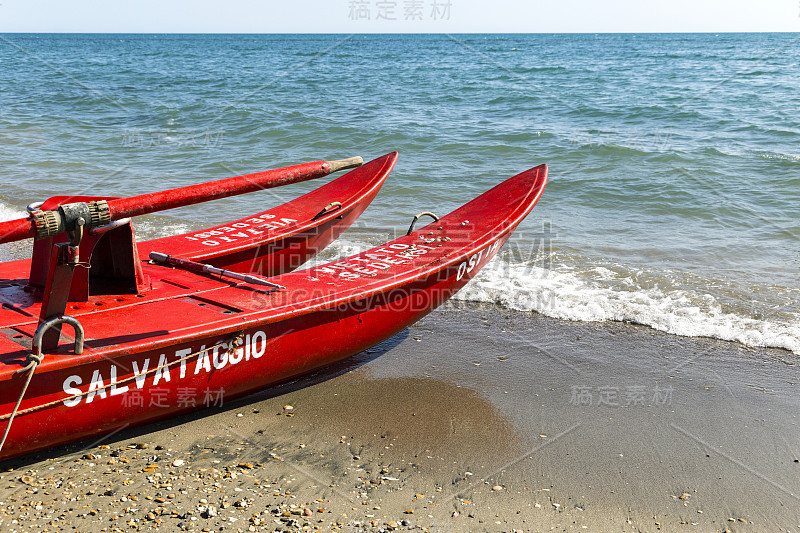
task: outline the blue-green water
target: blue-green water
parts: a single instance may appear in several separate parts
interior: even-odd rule
[[[421,209],[444,214],[509,176],[545,161],[550,167],[550,183],[540,203],[499,258],[458,297],[574,320],[630,320],[682,335],[704,335],[800,351],[800,34],[624,35],[280,35],[0,35],[0,127],[0,217],[13,218],[27,202],[66,192],[126,196],[303,161],[361,155],[368,159],[396,149],[401,155],[397,168],[357,227],[323,255],[327,259],[383,241]],[[143,218],[136,226],[141,239],[225,221],[288,199],[316,186],[310,183]]]

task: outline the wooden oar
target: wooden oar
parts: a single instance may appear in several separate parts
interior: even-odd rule
[[[213,200],[323,177],[337,171],[357,167],[364,163],[360,156],[346,159],[333,161],[318,161],[208,182],[164,191],[108,201],[109,221],[113,221]],[[31,238],[37,236],[37,229],[32,217],[0,223],[0,244]]]

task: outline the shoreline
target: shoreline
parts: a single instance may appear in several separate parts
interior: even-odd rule
[[[797,424],[800,361],[790,352],[774,349],[752,350],[733,342],[672,336],[644,327],[619,323],[573,323],[481,305],[450,303],[400,334],[347,361],[261,393],[189,415],[119,432],[97,443],[77,443],[5,463],[0,479],[0,524],[7,532],[75,528],[81,531],[150,530],[280,531],[323,530],[531,531],[538,530],[668,531],[694,524],[711,531],[798,528],[800,433]]]

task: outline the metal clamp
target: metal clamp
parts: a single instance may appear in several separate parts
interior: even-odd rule
[[[310,220],[314,221],[334,210],[338,210],[342,208],[341,202],[336,201],[331,203],[325,207],[316,215]]]
[[[415,225],[419,218],[426,216],[430,216],[434,221],[438,221],[440,218],[431,212],[421,212],[413,217],[411,224],[406,235],[410,235],[413,231]]]
[[[37,233],[37,239],[41,239],[55,235],[64,231],[73,231],[79,220],[83,219],[84,223],[88,228],[103,226],[111,222],[111,216],[107,201],[103,200],[80,202],[60,205],[55,211],[37,211],[32,214]],[[35,204],[31,204],[34,209]]]
[[[84,235],[85,220],[79,217],[75,223],[74,229],[66,231],[69,238],[69,243],[70,247],[77,248],[80,244]]]
[[[47,330],[54,326],[62,324],[67,324],[73,327],[75,335],[74,351],[75,355],[82,355],[84,347],[84,329],[78,320],[72,316],[62,315],[47,320],[39,325],[35,332],[32,343],[33,356],[41,360],[42,354],[42,350],[41,346],[43,336]]]
[[[102,235],[112,230],[117,228],[128,224],[131,222],[131,218],[125,218],[110,223],[103,226],[90,228],[88,232],[90,236],[97,236]]]

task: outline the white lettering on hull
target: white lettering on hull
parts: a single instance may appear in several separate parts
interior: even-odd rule
[[[166,353],[160,354],[158,364],[152,367],[150,358],[131,361],[132,374],[126,377],[125,384],[120,384],[119,369],[115,364],[89,370],[91,377],[85,381],[85,375],[71,375],[64,380],[62,387],[64,393],[70,396],[62,402],[66,407],[74,407],[83,402],[89,404],[97,400],[120,395],[130,391],[135,383],[135,390],[150,387],[157,387],[176,380],[180,381],[187,378],[187,357],[195,351],[191,348],[177,349],[171,357]],[[265,331],[258,330],[244,336],[244,344],[231,352],[227,343],[222,343],[211,350],[205,350],[206,346],[202,345],[194,367],[194,373],[188,372],[190,378],[202,373],[208,373],[265,356],[269,342]],[[110,376],[106,383],[104,376]],[[84,382],[89,384],[83,389]]]
[[[208,230],[183,236],[188,240],[198,241],[205,246],[212,247],[217,246],[223,243],[231,243],[243,239],[249,239],[254,236],[261,235],[266,231],[278,230],[297,222],[297,220],[288,218],[277,218],[276,215],[267,213],[246,220]]]

